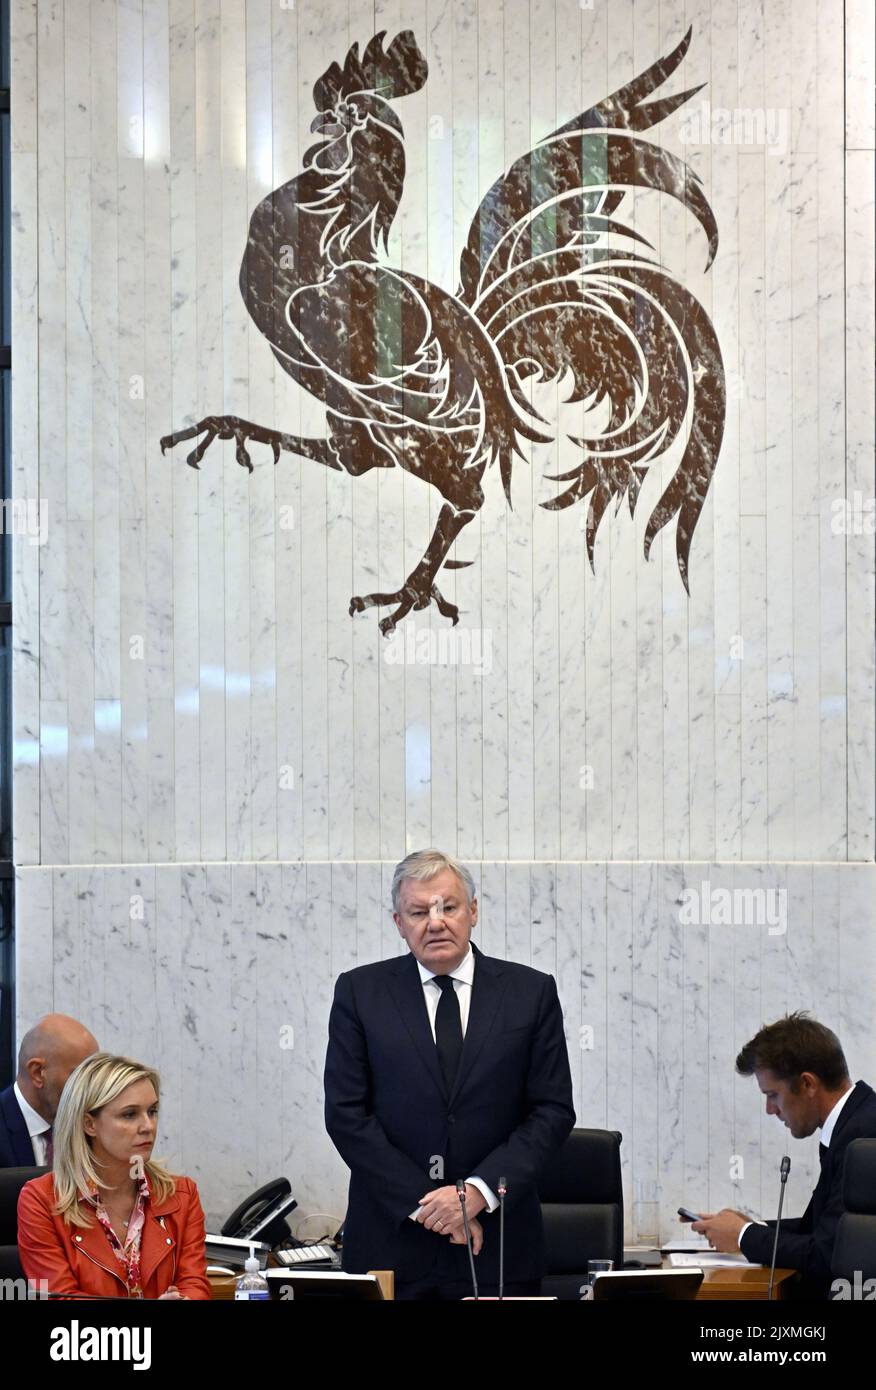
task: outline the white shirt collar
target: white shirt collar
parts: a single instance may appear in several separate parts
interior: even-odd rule
[[[854,1083],[837,1102],[830,1112],[821,1128],[820,1143],[829,1147],[835,1126],[841,1111],[846,1102],[852,1094],[854,1087]]]
[[[46,1121],[28,1102],[23,1095],[16,1080],[14,1084],[14,1093],[23,1116],[31,1139],[35,1137],[45,1135],[51,1127],[50,1122]]]
[[[456,969],[449,973],[451,978],[455,978],[471,986],[473,982],[475,959],[470,943],[468,952]],[[422,983],[425,984],[435,976],[436,972],[431,972],[417,960],[417,965]]]

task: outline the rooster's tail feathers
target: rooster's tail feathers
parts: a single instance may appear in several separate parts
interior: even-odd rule
[[[609,127],[617,129],[644,130],[658,123],[674,112],[701,89],[704,83],[683,92],[643,104],[646,98],[669,78],[685,58],[691,41],[692,27],[690,27],[675,49],[624,86],[553,132],[545,141],[575,130]]]
[[[585,452],[579,466],[552,479],[572,484],[561,495],[543,504],[548,510],[561,510],[589,497],[586,525],[586,544],[591,567],[599,524],[613,497],[619,506],[625,494],[633,515],[648,465],[665,452],[689,424],[690,428],[682,458],[648,519],[643,550],[647,559],[656,534],[677,516],[676,548],[679,570],[687,590],[690,545],[710,485],[723,434],[725,399],[723,368],[718,342],[709,318],[696,299],[657,268],[641,264],[623,268],[627,293],[615,302],[611,320],[606,320],[595,359],[608,355],[610,378],[595,384],[591,405],[607,395],[611,402],[611,420],[599,437],[573,439]],[[635,329],[641,352],[640,366],[624,375],[618,369],[619,355]]]

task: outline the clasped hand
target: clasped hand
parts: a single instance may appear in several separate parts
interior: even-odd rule
[[[425,1193],[419,1203],[421,1209],[417,1220],[427,1228],[440,1235],[448,1237],[453,1244],[465,1244],[464,1220],[456,1186],[448,1185]],[[466,1184],[466,1205],[474,1255],[478,1254],[483,1245],[483,1229],[476,1217],[488,1204],[479,1189],[470,1184]]]

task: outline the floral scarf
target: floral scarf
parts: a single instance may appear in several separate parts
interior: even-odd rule
[[[144,1171],[139,1183],[137,1198],[127,1226],[124,1245],[119,1239],[111,1224],[110,1219],[97,1190],[92,1190],[89,1196],[95,1207],[97,1220],[104,1230],[114,1254],[121,1267],[129,1298],[142,1298],[140,1259],[141,1236],[145,1220],[145,1202],[151,1197],[148,1180]]]

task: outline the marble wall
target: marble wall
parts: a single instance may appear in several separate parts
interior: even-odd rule
[[[629,1235],[643,1240],[672,1233],[679,1202],[712,1210],[724,1204],[772,1212],[778,1161],[790,1142],[779,1121],[767,1117],[755,1081],[734,1076],[735,1054],[763,1023],[792,1008],[808,1008],[832,1024],[843,1039],[853,1076],[876,1076],[872,999],[876,965],[876,870],[872,866],[615,864],[472,862],[481,911],[475,939],[485,952],[554,973],[564,1008],[578,1123],[621,1130]],[[19,952],[19,996],[33,1015],[54,1007],[88,1020],[102,1044],[159,1060],[163,1075],[162,1142],[175,1167],[196,1176],[211,1214],[222,1218],[255,1186],[284,1171],[293,1182],[302,1212],[343,1212],[346,1170],[322,1127],[322,1070],[332,985],[339,972],[404,950],[388,909],[393,863],[306,863],[277,865],[128,866],[23,870],[19,878],[19,916],[28,946]],[[817,1168],[817,1146],[793,1142],[789,1211],[802,1211]]]
[[[873,536],[833,531],[836,501],[873,498],[873,353],[872,6],[835,0],[662,4],[565,0],[326,2],[19,3],[14,13],[15,457],[19,494],[48,504],[46,544],[20,546],[16,596],[16,854],[19,864],[386,857],[429,840],[475,858],[872,859],[874,852]],[[477,201],[503,169],[559,124],[635,75],[676,44],[691,24],[691,50],[666,91],[707,85],[651,135],[693,165],[715,210],[721,244],[710,272],[703,232],[676,202],[651,192],[634,194],[635,224],[714,318],[730,394],[724,447],[692,548],[690,599],[678,577],[671,526],[642,558],[646,513],[607,517],[597,539],[595,575],[586,563],[581,506],[556,514],[538,505],[560,490],[543,476],[572,465],[581,410],[562,412],[562,449],[535,446],[530,465],[518,460],[509,511],[495,469],[487,471],[487,503],[455,551],[472,566],[445,577],[462,613],[459,649],[393,663],[374,611],[350,618],[350,595],[397,586],[422,551],[438,512],[436,493],[399,469],[355,478],[254,445],[252,477],[235,463],[233,442],[213,444],[197,473],[159,438],[210,413],[230,412],[302,435],[324,433],[324,411],[277,367],[236,288],[250,213],[265,194],[299,171],[313,114],[312,81],[376,28],[415,30],[431,66],[424,89],[399,101],[408,167],[387,260],[451,288]],[[412,634],[447,631],[435,609],[406,620]]]
[[[16,545],[14,695],[19,1025],[51,1006],[83,1015],[107,1043],[154,1058],[166,1074],[166,1148],[201,1181],[214,1214],[285,1167],[308,1210],[341,1210],[344,1172],[321,1128],[320,1073],[332,979],[339,969],[398,949],[385,892],[394,861],[431,842],[467,859],[482,882],[484,948],[556,971],[566,1012],[580,1121],[622,1129],[631,1235],[664,1230],[679,1200],[770,1205],[780,1135],[760,1119],[754,1085],[732,1077],[734,1052],[762,1021],[788,1007],[812,1007],[842,1033],[857,1073],[876,1074],[870,1037],[876,801],[874,617],[874,14],[869,0],[591,0],[13,0],[13,457],[16,497],[43,505],[46,531]],[[724,445],[691,550],[689,598],[679,576],[671,526],[642,558],[646,512],[606,517],[589,568],[581,507],[548,513],[583,413],[549,387],[539,403],[559,423],[561,444],[535,446],[513,472],[513,510],[490,469],[486,503],[454,552],[473,564],[443,578],[463,617],[453,632],[434,609],[408,617],[395,643],[380,636],[375,608],[351,618],[350,595],[397,586],[420,555],[439,512],[435,493],[398,469],[353,478],[254,444],[252,475],[236,465],[234,443],[213,442],[197,472],[159,438],[210,414],[231,413],[300,435],[322,435],[325,411],[280,370],[241,300],[236,280],[252,208],[300,169],[314,112],[312,82],[355,41],[412,28],[430,64],[424,89],[399,101],[408,170],[385,261],[453,289],[472,214],[495,177],[552,130],[668,53],[692,25],[691,49],[665,91],[704,87],[649,136],[689,162],[703,182],[721,237],[710,271],[702,229],[670,198],[633,194],[634,224],[715,323],[729,390]],[[788,890],[788,931],[678,919],[686,883]],[[731,1156],[745,1158],[744,1192],[731,1187]],[[801,1197],[812,1163],[794,1161]]]

